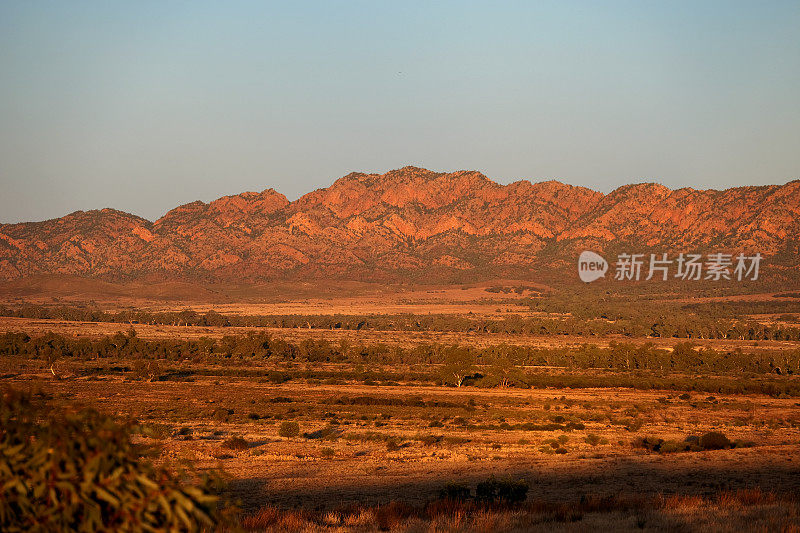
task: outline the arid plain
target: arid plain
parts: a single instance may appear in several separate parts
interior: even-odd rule
[[[216,288],[213,298],[187,284],[118,285],[110,297],[106,286],[72,292],[73,283],[49,279],[5,285],[0,311],[6,353],[0,360],[1,383],[40,391],[51,403],[83,405],[144,424],[140,441],[159,446],[161,463],[184,462],[225,473],[225,497],[239,502],[240,524],[247,529],[370,530],[580,530],[590,527],[658,529],[731,530],[738,524],[768,530],[790,530],[798,524],[800,467],[800,384],[797,380],[799,298],[794,293],[724,291],[699,300],[671,289],[638,297],[638,304],[653,308],[670,335],[649,324],[642,330],[630,309],[631,290],[601,290],[584,297],[585,308],[568,309],[578,289],[508,279],[458,286],[387,286],[375,284],[332,284],[323,290],[303,284]],[[11,333],[29,337],[10,354]],[[504,493],[517,485],[526,487],[522,499]],[[596,317],[593,302],[608,309]]]

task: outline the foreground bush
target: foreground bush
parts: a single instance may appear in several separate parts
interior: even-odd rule
[[[197,479],[197,484],[189,484],[185,476],[175,474],[165,468],[156,468],[143,455],[147,450],[130,442],[134,426],[130,424],[121,425],[109,417],[92,410],[65,412],[51,410],[41,398],[8,389],[3,392],[0,404],[0,531],[111,531],[196,530],[215,527],[223,515],[218,508],[218,497],[213,494],[214,481],[206,476]]]

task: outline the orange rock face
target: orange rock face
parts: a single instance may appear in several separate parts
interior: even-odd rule
[[[63,273],[112,278],[131,278],[156,275],[215,280],[254,280],[326,277],[382,281],[414,277],[427,281],[519,275],[571,264],[583,247],[598,250],[626,248],[634,252],[726,251],[759,252],[797,270],[800,232],[800,181],[780,186],[742,187],[722,191],[686,189],[672,190],[657,184],[625,185],[607,195],[553,181],[534,184],[522,180],[503,187],[477,172],[436,173],[421,168],[407,167],[381,175],[352,173],[293,202],[271,189],[224,197],[207,204],[198,201],[175,208],[155,222],[111,209],[73,213],[62,218],[40,222],[0,225],[0,280],[44,273]]]

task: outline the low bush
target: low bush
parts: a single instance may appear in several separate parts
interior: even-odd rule
[[[218,422],[229,422],[231,418],[234,413],[234,409],[223,408],[221,407],[214,410],[211,415],[211,418]]]
[[[660,438],[649,436],[637,436],[631,443],[634,448],[643,448],[650,451],[659,451],[661,447],[665,440]]]
[[[680,442],[671,440],[667,440],[662,443],[658,451],[661,453],[672,453],[688,451],[698,451],[699,447],[695,444],[689,441]]]
[[[730,441],[724,434],[717,432],[709,432],[699,437],[691,435],[681,442],[672,440],[666,440],[652,436],[636,437],[632,442],[632,446],[636,448],[642,448],[661,453],[670,453],[690,451],[721,450],[720,449],[751,447],[756,445],[750,441],[738,440],[734,442]]]
[[[548,445],[553,449],[556,449],[561,446],[557,439],[548,439],[543,442]]]
[[[285,421],[280,424],[278,435],[282,437],[289,438],[297,437],[300,433],[300,428],[298,422],[289,421]]]
[[[487,480],[478,484],[476,488],[475,499],[480,502],[489,504],[499,502],[509,504],[520,503],[526,499],[529,488],[527,481],[510,479],[499,480],[492,476]]]
[[[584,439],[584,441],[592,446],[596,446],[600,443],[601,439],[598,435],[594,434],[588,434]]]
[[[250,445],[249,445],[248,441],[243,438],[238,436],[235,436],[225,440],[222,444],[222,448],[223,447],[230,450],[239,451],[243,451],[249,449]]]
[[[191,428],[187,426],[183,426],[177,430],[173,433],[173,437],[185,437],[189,438],[192,436],[193,432],[192,428]]]
[[[710,432],[700,436],[698,443],[701,448],[705,450],[714,450],[730,448],[733,444],[724,434],[717,432]]]
[[[446,499],[460,501],[471,499],[471,489],[466,483],[449,483],[441,489],[439,495],[440,499]]]
[[[332,448],[328,447],[325,447],[320,450],[320,453],[321,457],[326,458],[330,458],[334,457],[335,453],[335,452]]]
[[[423,445],[428,446],[433,446],[440,443],[444,438],[440,435],[425,435],[417,438]]]
[[[303,433],[303,437],[307,439],[318,440],[335,440],[341,436],[342,431],[334,426],[329,425],[320,429],[310,432]]]

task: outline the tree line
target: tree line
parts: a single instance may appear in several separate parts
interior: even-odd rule
[[[0,316],[24,318],[136,324],[152,324],[181,326],[295,328],[387,331],[392,330],[430,332],[467,332],[519,335],[543,335],[600,336],[614,334],[633,338],[638,337],[688,339],[718,339],[800,341],[800,327],[779,323],[768,323],[728,317],[731,311],[717,312],[715,308],[710,308],[711,317],[677,309],[653,311],[641,308],[650,304],[644,303],[640,305],[628,305],[629,310],[625,317],[599,311],[595,318],[582,318],[574,316],[554,317],[524,317],[517,315],[509,315],[502,318],[484,318],[467,315],[417,315],[409,314],[387,315],[248,315],[222,314],[213,310],[201,313],[193,310],[158,312],[139,310],[126,310],[113,312],[71,307],[52,307],[36,305],[25,305],[15,308],[0,306]]]
[[[800,373],[800,349],[780,351],[776,350],[748,353],[741,350],[725,351],[697,347],[689,342],[679,342],[671,349],[659,348],[652,344],[612,343],[606,348],[588,344],[575,347],[547,348],[503,344],[486,347],[461,345],[421,344],[410,348],[380,344],[352,344],[345,340],[335,343],[324,340],[308,339],[298,342],[291,342],[260,332],[214,338],[184,339],[141,339],[133,328],[128,332],[97,338],[79,338],[50,333],[34,337],[21,333],[7,333],[0,335],[0,356],[16,356],[43,360],[50,364],[64,357],[87,360],[108,358],[177,361],[217,364],[272,362],[317,362],[348,363],[356,365],[435,365],[443,381],[458,386],[475,377],[491,374],[502,387],[520,380],[523,372],[532,367],[558,367],[570,369],[607,369],[621,371],[641,370],[713,374],[720,373],[742,373],[793,375]]]

